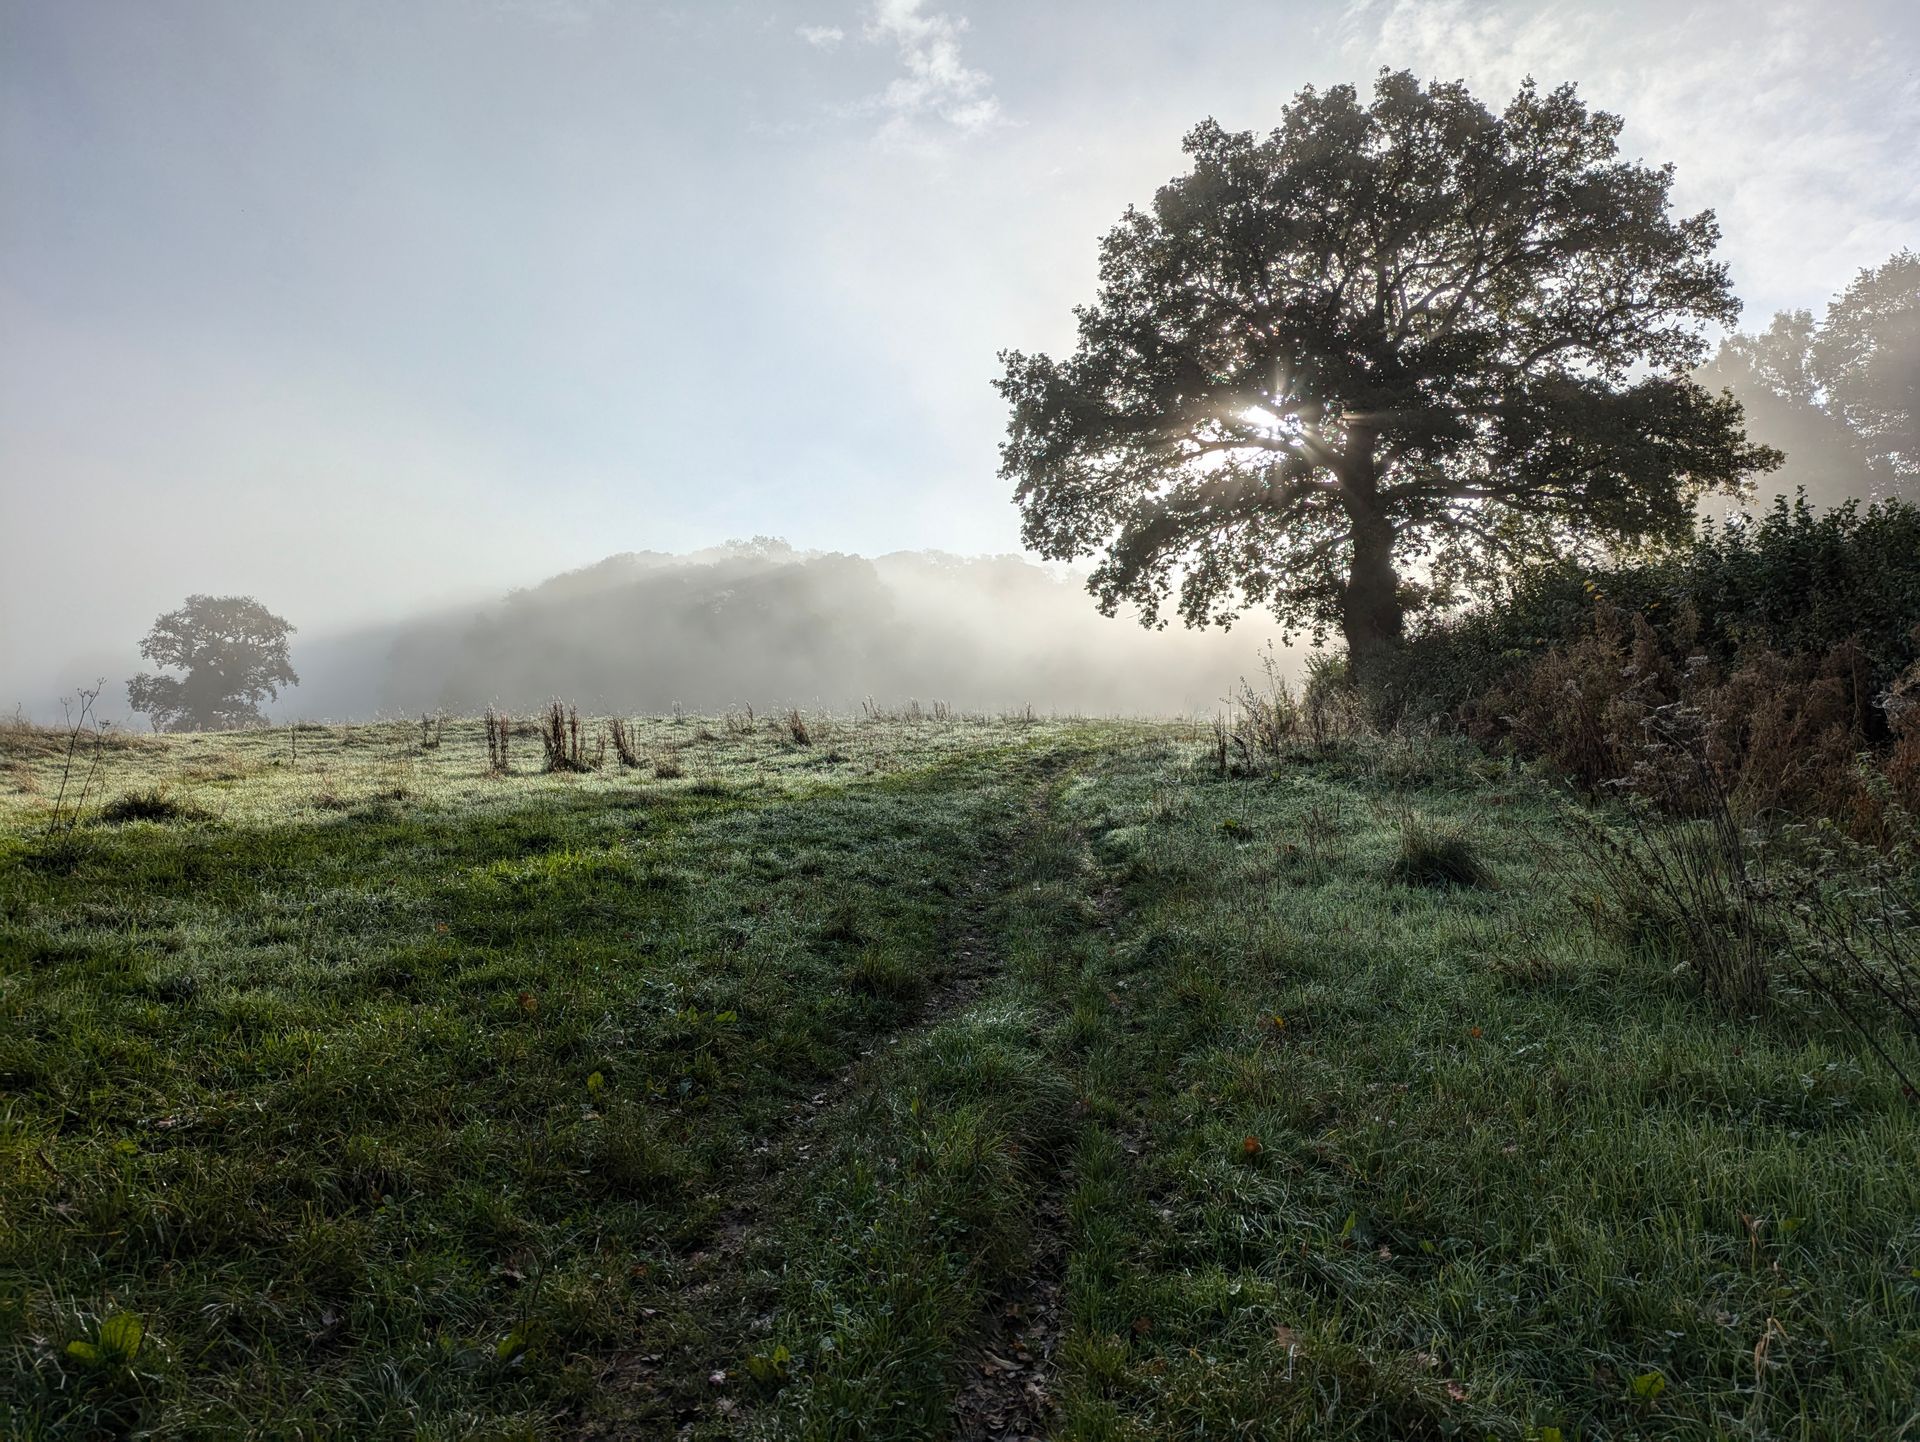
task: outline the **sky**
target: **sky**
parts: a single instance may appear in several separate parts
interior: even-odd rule
[[[1493,104],[1529,74],[1624,115],[1627,155],[1676,165],[1679,206],[1716,209],[1749,328],[1782,307],[1818,306],[1863,268],[1920,237],[1920,4],[1889,0],[1770,5],[1749,0],[1530,0],[812,0],[668,5],[607,0],[58,0],[0,0],[0,703],[41,713],[64,687],[127,670],[139,635],[188,592],[251,593],[313,634],[504,589],[627,550],[685,550],[759,534],[826,551],[1018,551],[1018,517],[995,470],[1005,414],[991,386],[998,351],[1070,348],[1073,305],[1092,298],[1098,236],[1182,168],[1180,136],[1202,118],[1264,131],[1300,86],[1368,82],[1381,65],[1467,82]]]

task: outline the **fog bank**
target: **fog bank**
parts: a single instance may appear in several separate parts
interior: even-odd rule
[[[1152,715],[1212,709],[1241,676],[1259,671],[1261,648],[1282,638],[1273,624],[1250,619],[1229,631],[1146,630],[1130,619],[1098,615],[1080,577],[1013,556],[964,557],[932,552],[897,552],[876,557],[797,551],[781,541],[761,539],[682,556],[651,552],[621,554],[485,604],[444,610],[389,625],[326,635],[304,617],[291,654],[303,682],[266,708],[275,721],[475,712],[491,704],[524,711],[557,696],[599,713],[708,712],[742,705],[853,709],[870,697],[883,705],[940,700],[961,709]]]

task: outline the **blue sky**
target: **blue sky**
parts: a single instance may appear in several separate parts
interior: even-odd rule
[[[1920,11],[1908,0],[1821,4],[1216,0],[820,0],[669,5],[562,0],[307,4],[288,0],[0,0],[0,703],[117,666],[155,614],[192,590],[252,592],[315,632],[456,595],[490,593],[625,549],[688,549],[759,532],[830,550],[1017,550],[1018,521],[994,472],[1002,415],[990,386],[997,350],[1069,344],[1072,305],[1091,294],[1097,236],[1180,167],[1179,136],[1203,116],[1264,129],[1300,85],[1367,80],[1382,63],[1469,82],[1495,102],[1529,72],[1626,115],[1629,153],[1676,163],[1681,204],[1717,208],[1748,323],[1825,297],[1920,233]]]

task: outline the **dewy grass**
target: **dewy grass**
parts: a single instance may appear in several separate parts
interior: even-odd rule
[[[1519,782],[1493,781],[1435,747],[1433,766],[1383,768],[1371,779],[1303,754],[1269,785],[1196,784],[1188,813],[1108,865],[1106,881],[1124,897],[1123,924],[1084,949],[1082,992],[1115,998],[1073,1013],[1093,1125],[1078,1144],[1060,1436],[1202,1438],[1894,1436],[1913,1419],[1920,1372],[1920,1123],[1892,1080],[1855,1040],[1810,1011],[1727,1018],[1666,962],[1596,935],[1560,871],[1542,871],[1540,838],[1561,829],[1558,798]],[[1389,879],[1405,843],[1393,816],[1415,800],[1434,825],[1470,829],[1502,889],[1412,889]],[[1111,764],[1072,798],[1074,818],[1091,831],[1155,816],[1164,764]],[[1328,801],[1358,794],[1376,807],[1348,807],[1347,855],[1314,867],[1290,849]]]
[[[0,1436],[146,1431],[156,1435],[543,1435],[615,1392],[622,1426],[649,1433],[716,1399],[708,1372],[737,1365],[744,1320],[689,1301],[683,1285],[749,1171],[754,1148],[813,1087],[912,1014],[921,990],[942,984],[958,888],[987,868],[1027,810],[1027,758],[1079,754],[1115,728],[957,722],[937,728],[850,724],[837,733],[839,762],[793,749],[784,729],[692,745],[704,782],[637,780],[619,773],[491,776],[481,725],[451,722],[433,749],[409,725],[174,739],[112,757],[116,788],[159,788],[215,818],[192,826],[84,826],[52,857],[33,794],[11,796],[0,842],[0,1349]],[[83,1364],[68,1349],[116,1312],[139,1318],[147,1338],[135,1366]],[[884,969],[860,974],[841,945],[813,941],[846,911],[884,953]],[[673,1359],[648,1389],[623,1389],[608,1369],[635,1351]],[[664,723],[641,723],[640,745],[664,740]]]
[[[833,721],[831,746],[797,747],[783,718],[734,729],[633,722],[638,754],[683,758],[683,780],[621,771],[493,775],[480,723],[450,723],[431,749],[412,725],[241,735],[173,738],[109,757],[109,796],[157,787],[208,815],[190,824],[82,825],[51,850],[41,789],[0,786],[0,1436],[947,1436],[955,1389],[980,1373],[986,1323],[1043,1249],[1065,1275],[1052,1358],[1032,1357],[1059,1437],[1892,1437],[1913,1419],[1920,1349],[1920,1117],[1859,1039],[1792,994],[1730,1016],[1664,957],[1594,923],[1577,855],[1543,864],[1571,802],[1454,746],[1360,742],[1293,752],[1270,778],[1216,780],[1189,729],[925,719]],[[1402,885],[1403,816],[1472,842],[1500,888]]]

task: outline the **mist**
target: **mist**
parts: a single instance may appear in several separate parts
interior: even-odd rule
[[[610,715],[799,706],[846,712],[870,701],[889,710],[914,700],[980,712],[1166,715],[1210,709],[1271,654],[1291,661],[1277,628],[1256,623],[1202,633],[1151,630],[1095,612],[1077,575],[1015,556],[963,557],[933,552],[897,552],[875,557],[796,550],[783,541],[763,538],[681,555],[627,552],[479,604],[446,607],[397,622],[300,639],[292,651],[303,681],[268,710],[278,720],[473,713],[490,705],[525,710],[559,697]]]

